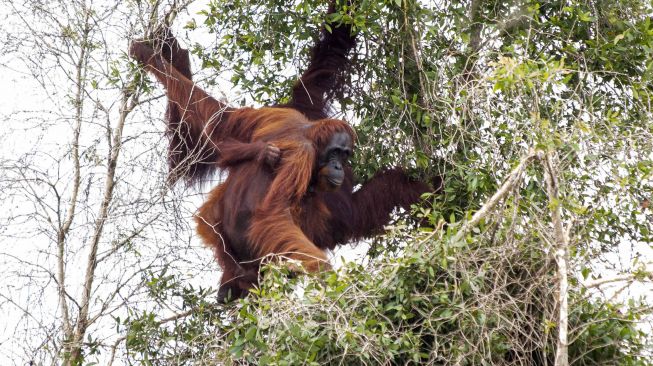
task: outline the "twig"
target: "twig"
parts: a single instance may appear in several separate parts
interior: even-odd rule
[[[492,211],[497,204],[521,181],[521,177],[527,166],[535,159],[540,159],[543,153],[538,150],[531,150],[528,155],[521,160],[518,166],[513,169],[507,178],[495,194],[487,200],[479,210],[475,212],[471,219],[463,224],[462,228],[459,231],[454,237],[452,241],[458,241],[462,240],[468,231],[475,226]]]
[[[646,281],[648,280],[653,281],[653,270],[646,269],[646,275],[642,275],[640,272],[636,273],[632,273],[614,276],[613,277],[603,278],[592,280],[584,281],[583,284],[586,288],[593,288],[600,287],[604,285],[611,284],[618,282],[626,282],[631,283],[637,280]]]

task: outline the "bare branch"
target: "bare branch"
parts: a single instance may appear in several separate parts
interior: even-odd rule
[[[513,189],[517,186],[521,180],[522,175],[531,162],[536,159],[540,159],[542,155],[542,151],[531,150],[528,155],[521,160],[517,167],[513,169],[504,182],[494,195],[487,200],[474,214],[467,222],[465,222],[453,239],[453,241],[458,241],[462,240],[468,231],[475,226],[492,211],[497,204]]]
[[[568,357],[568,297],[569,285],[567,271],[568,273],[569,242],[566,231],[562,223],[561,210],[561,205],[559,195],[558,173],[555,169],[552,160],[551,153],[547,153],[543,162],[549,200],[549,204],[556,242],[555,255],[556,262],[558,266],[558,301],[559,305],[558,328],[558,335],[555,362],[555,366],[566,366],[569,364]]]

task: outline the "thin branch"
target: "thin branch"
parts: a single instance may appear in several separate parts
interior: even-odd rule
[[[527,167],[533,160],[541,158],[542,152],[538,150],[531,150],[528,155],[521,160],[517,167],[512,170],[508,177],[494,195],[487,200],[479,210],[475,212],[471,219],[464,223],[462,227],[454,237],[452,241],[461,241],[469,230],[474,227],[493,210],[498,203],[521,181],[521,177]]]
[[[653,281],[653,270],[645,270],[645,275],[641,272],[625,274],[606,278],[600,278],[600,279],[584,281],[583,284],[586,288],[597,288],[602,286],[616,283],[621,282],[626,282],[631,283],[637,281]]]
[[[169,322],[174,321],[185,318],[198,311],[200,307],[196,306],[184,312],[172,315],[172,316],[162,319],[156,322],[156,325],[161,325]],[[117,339],[111,347],[111,354],[110,359],[107,365],[110,366],[112,365],[115,359],[115,355],[118,347],[122,342],[126,340],[127,336],[122,336]],[[208,293],[209,296],[214,291]]]
[[[77,321],[74,339],[76,343],[75,347],[71,353],[71,360],[79,360],[81,343],[89,325],[89,311],[91,295],[95,278],[95,270],[97,266],[97,257],[99,244],[103,233],[104,227],[108,217],[109,207],[113,197],[113,192],[115,185],[115,178],[116,168],[122,145],[122,134],[127,116],[137,103],[137,99],[131,96],[129,91],[123,91],[123,99],[117,126],[114,130],[111,147],[106,176],[104,195],[95,224],[95,228],[91,242],[90,250],[88,256],[83,289],[80,313]]]
[[[89,20],[91,11],[84,8],[84,26],[80,43],[80,54],[76,64],[76,92],[74,101],[75,105],[75,126],[73,132],[72,150],[73,170],[72,192],[70,198],[70,202],[66,218],[58,230],[57,237],[57,269],[59,301],[61,305],[61,311],[63,319],[64,338],[71,339],[73,334],[72,325],[70,318],[70,314],[67,302],[67,294],[65,282],[66,278],[65,247],[66,241],[70,228],[75,217],[77,201],[81,182],[81,173],[79,149],[79,143],[81,131],[84,100],[83,96],[85,83],[88,59],[88,55],[87,51],[90,28]]]

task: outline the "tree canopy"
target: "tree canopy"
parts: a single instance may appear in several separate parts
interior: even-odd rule
[[[651,309],[634,301],[626,305],[597,295],[602,280],[610,284],[606,266],[618,277],[650,279],[650,265],[634,260],[625,273],[602,262],[627,247],[650,248],[652,172],[650,107],[653,33],[650,4],[638,1],[489,2],[485,1],[447,2],[387,1],[342,3],[338,13],[325,16],[325,5],[315,1],[270,1],[213,2],[205,12],[205,23],[217,40],[215,47],[194,46],[195,53],[218,74],[231,73],[231,82],[261,106],[288,99],[288,89],[307,60],[306,51],[321,29],[350,23],[360,39],[348,88],[333,109],[356,125],[360,137],[353,165],[362,179],[380,168],[399,164],[410,168],[421,178],[445,176],[444,193],[429,197],[412,214],[430,219],[435,230],[416,230],[402,219],[372,245],[365,264],[347,264],[339,271],[316,278],[287,279],[283,269],[269,269],[262,288],[232,309],[194,313],[199,340],[183,348],[192,358],[205,352],[227,363],[305,364],[566,364],[651,364],[650,339],[635,323]],[[164,338],[155,337],[143,344],[140,331],[134,333],[134,345],[143,359],[168,349]],[[171,337],[189,325],[186,321],[163,332]],[[566,342],[560,339],[562,321],[565,325]],[[143,330],[156,323],[137,323]]]

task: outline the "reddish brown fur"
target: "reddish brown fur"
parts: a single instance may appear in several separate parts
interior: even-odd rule
[[[208,245],[213,247],[217,259],[224,271],[222,283],[229,283],[236,277],[248,273],[257,273],[261,260],[272,254],[300,261],[306,271],[312,272],[329,267],[325,253],[312,242],[298,225],[303,220],[305,209],[304,199],[315,172],[316,150],[323,148],[328,141],[327,133],[348,132],[353,139],[353,132],[346,123],[338,120],[323,120],[313,124],[295,110],[264,108],[259,110],[247,110],[253,115],[241,117],[260,121],[260,127],[254,127],[253,140],[272,143],[283,151],[282,160],[273,174],[259,164],[241,164],[232,168],[226,181],[213,190],[208,200],[200,208],[197,218],[199,234]],[[316,228],[326,228],[329,216],[325,203],[310,201],[313,207],[312,211],[322,212],[309,224]],[[225,217],[236,212],[241,204],[250,210],[251,222],[248,228],[239,227],[238,219]],[[240,240],[236,249],[229,240],[240,235],[230,232],[244,229],[246,233],[244,240]],[[249,288],[238,285],[241,290]],[[257,185],[269,183],[267,187]]]
[[[192,83],[188,54],[168,32],[156,52],[144,41],[133,42],[129,54],[144,65],[166,89],[169,100],[167,113],[170,144],[169,158],[171,183],[185,177],[189,183],[196,182],[217,168],[227,169],[229,173],[226,181],[213,189],[197,213],[198,234],[212,250],[223,271],[220,293],[231,290],[233,296],[241,296],[257,282],[260,262],[264,257],[273,254],[299,260],[309,272],[328,267],[324,250],[378,233],[389,220],[393,209],[398,206],[406,208],[418,201],[422,193],[432,191],[428,185],[411,179],[399,168],[380,172],[353,193],[354,183],[350,168],[345,167],[345,181],[336,191],[325,191],[316,168],[316,154],[323,150],[335,132],[347,132],[353,139],[354,133],[346,123],[327,118],[326,109],[331,98],[344,89],[344,72],[348,66],[347,53],[356,44],[349,26],[343,25],[324,33],[313,49],[309,67],[293,89],[290,103],[272,108],[231,108],[211,97]],[[272,143],[281,149],[283,155],[277,165],[263,163],[266,149]]]

